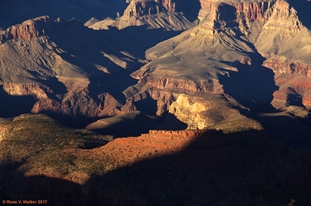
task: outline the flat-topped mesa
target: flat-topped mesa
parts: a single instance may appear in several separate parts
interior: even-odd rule
[[[45,22],[50,18],[47,16],[42,16],[44,17],[40,17],[33,19],[25,21],[21,24],[10,27],[1,34],[0,35],[0,42],[3,43],[9,40],[29,40],[36,38],[40,36],[44,33],[44,31],[40,26],[41,22]]]
[[[194,145],[196,149],[205,148],[221,148],[232,144],[235,140],[232,138],[228,138],[224,136],[222,130],[209,129],[197,130],[188,129],[184,130],[149,130],[149,133],[140,135],[137,140],[143,140],[146,142],[152,142],[152,145],[159,145],[164,144],[161,142],[166,142],[165,144],[170,145],[171,149],[163,150],[163,153],[173,153],[178,151],[183,150],[189,146],[190,143],[193,147]],[[257,136],[261,138],[261,134]],[[167,143],[169,141],[171,145]]]
[[[200,0],[201,4],[201,10],[199,11],[198,18],[201,22],[207,18],[211,19],[212,18],[215,20],[224,19],[224,17],[234,17],[231,15],[235,15],[238,21],[244,20],[247,22],[258,21],[262,21],[266,20],[268,16],[265,13],[272,7],[276,0],[256,1],[243,1],[238,2],[230,1],[208,0]],[[226,6],[228,10],[221,9]],[[229,19],[232,21],[233,19]],[[236,13],[231,13],[234,12]]]
[[[172,137],[176,138],[181,137],[186,137],[193,138],[200,137],[204,135],[212,136],[218,134],[222,134],[222,132],[214,129],[207,129],[197,130],[199,129],[194,130],[188,129],[190,130],[150,130],[148,134],[144,134],[150,137],[157,137],[155,136],[164,137]]]
[[[167,30],[185,30],[191,27],[195,24],[187,19],[184,12],[185,10],[187,13],[187,7],[184,11],[184,2],[176,0],[132,0],[127,2],[129,3],[122,16],[118,14],[118,18],[110,25],[119,28],[117,29],[122,29],[129,26],[139,26],[146,25],[150,28],[163,28]]]
[[[202,92],[207,93],[211,93],[215,92],[214,83],[212,80],[197,81],[191,80],[182,79],[166,78],[162,79],[159,78],[155,79],[150,79],[145,83],[156,88],[172,90],[180,92],[193,94]]]
[[[131,18],[132,17],[137,17],[137,18],[141,16],[148,15],[156,14],[164,11],[173,12],[175,12],[175,3],[172,2],[172,0],[156,0],[152,1],[144,0],[134,0],[130,1],[129,5],[125,11],[123,17],[127,19]]]

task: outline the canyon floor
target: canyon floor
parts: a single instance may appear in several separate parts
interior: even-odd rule
[[[273,140],[268,139],[265,130],[251,130],[226,134],[216,130],[181,130],[177,131],[151,130],[148,134],[144,134],[138,137],[115,138],[107,135],[100,135],[85,129],[73,129],[63,126],[45,115],[23,115],[9,122],[2,123],[1,134],[6,137],[1,141],[1,198],[5,200],[48,200],[49,205],[174,205],[178,204],[189,205],[237,204],[242,205],[285,205],[295,201],[297,205],[307,205],[310,201],[310,186],[304,181],[309,178],[309,169],[310,153],[306,149],[290,147]]]

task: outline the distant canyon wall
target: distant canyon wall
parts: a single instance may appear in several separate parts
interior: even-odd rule
[[[311,98],[309,90],[311,89],[310,80],[311,71],[310,46],[310,32],[302,24],[298,17],[297,11],[286,1],[269,0],[263,1],[243,1],[237,2],[229,1],[207,0],[201,0],[201,9],[198,15],[200,22],[199,33],[203,34],[207,37],[213,39],[218,30],[226,29],[230,29],[237,35],[243,34],[255,47],[258,52],[266,59],[262,65],[272,70],[275,74],[275,81],[277,86],[279,86],[279,90],[274,93],[274,102],[271,103],[277,108],[282,106],[279,104],[275,104],[275,102],[284,102],[281,104],[285,105],[288,95],[286,91],[290,88],[295,90],[302,98],[302,104],[308,108],[311,108]]]
[[[198,19],[200,20],[199,29],[209,32],[213,36],[219,30],[232,30],[235,36],[245,36],[265,60],[262,65],[273,70],[275,74],[275,83],[281,88],[274,93],[274,98],[286,103],[287,95],[286,91],[290,87],[302,96],[302,104],[311,106],[310,80],[311,72],[311,64],[307,60],[307,47],[300,51],[298,47],[308,46],[308,42],[300,41],[307,31],[298,19],[297,12],[284,1],[269,0],[261,1],[236,1],[200,0],[201,9],[198,14]],[[5,92],[11,95],[20,96],[26,95],[33,96],[37,101],[31,111],[36,113],[44,111],[51,111],[69,115],[81,115],[89,117],[111,116],[139,109],[134,104],[147,98],[156,101],[156,114],[161,115],[170,110],[170,104],[177,105],[176,101],[181,94],[192,95],[215,94],[225,94],[223,87],[216,78],[212,78],[204,80],[197,80],[193,78],[179,78],[175,76],[158,74],[148,75],[154,71],[146,71],[149,66],[144,66],[130,75],[138,81],[138,86],[131,86],[124,91],[126,102],[121,103],[108,93],[93,94],[88,90],[87,85],[82,88],[77,89],[63,82],[68,91],[58,94],[49,87],[38,84],[29,84],[7,83],[2,85]],[[172,0],[137,1],[131,0],[122,18],[139,18],[145,15],[152,15],[164,11],[169,13],[180,12],[180,1]],[[2,44],[9,40],[20,41],[31,41],[45,34],[41,25],[49,21],[49,17],[39,17],[33,20],[28,20],[19,25],[13,26],[0,34],[0,40]],[[248,65],[252,64],[253,58],[244,58],[239,61]],[[200,129],[206,126],[195,125]],[[287,42],[294,42],[287,46]]]
[[[226,1],[212,0],[200,0],[201,4],[201,9],[198,15],[198,19],[202,22],[206,20],[215,20],[215,22],[222,20],[233,23],[234,22],[238,23],[240,27],[241,26],[246,26],[250,27],[250,24],[254,22],[265,22],[268,18],[271,12],[271,7],[275,4],[276,0],[259,1],[243,2]],[[231,18],[234,17],[234,19]]]
[[[175,12],[175,4],[174,0],[166,0],[142,1],[131,0],[130,2],[129,0],[129,5],[125,11],[123,16],[128,19],[132,17],[140,17],[140,16],[156,14],[164,11],[171,12],[171,13]]]
[[[30,41],[30,40],[38,37],[43,35],[44,30],[42,30],[41,25],[48,21],[49,21],[49,17],[45,16],[41,16],[43,17],[37,17],[37,18],[25,21],[21,24],[17,25],[14,25],[6,30],[4,32],[0,33],[0,43],[3,43],[9,40],[17,40],[15,41],[22,40],[26,40]]]
[[[72,117],[77,117],[81,116],[88,117],[93,117],[112,116],[122,114],[127,112],[136,110],[136,108],[130,100],[123,104],[119,103],[115,98],[108,93],[99,94],[96,98],[89,96],[87,88],[82,91],[70,94],[55,94],[53,90],[47,87],[40,84],[31,84],[9,83],[4,84],[0,85],[7,94],[14,97],[24,97],[28,96],[32,97],[34,103],[32,107],[28,112],[36,113],[47,112],[51,112]],[[17,102],[7,102],[7,110],[14,110],[13,106],[17,104]],[[23,107],[26,102],[20,102],[19,107]],[[14,99],[9,101],[19,101]],[[0,98],[6,98],[4,95]]]

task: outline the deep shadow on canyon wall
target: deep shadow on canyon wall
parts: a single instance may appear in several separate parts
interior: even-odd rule
[[[102,176],[93,175],[91,179],[83,185],[79,185],[72,182],[50,177],[40,176],[26,177],[17,169],[22,163],[17,164],[12,161],[3,162],[0,167],[1,177],[0,181],[1,187],[1,200],[36,199],[47,199],[50,205],[178,205],[285,205],[295,199],[295,205],[311,205],[311,200],[309,195],[311,191],[310,176],[310,152],[297,152],[285,146],[281,146],[277,143],[266,139],[264,131],[250,131],[228,134],[217,133],[213,135],[205,134],[193,141],[182,151],[144,160],[118,169]]]
[[[79,0],[61,0],[63,1],[55,0],[44,1],[38,0],[0,0],[0,17],[1,19],[0,26],[4,29],[14,24],[18,24],[28,19],[35,18],[39,16],[47,15],[54,19],[58,18],[67,19],[75,18],[83,22],[87,21],[93,17],[101,20],[107,17],[115,18],[118,15],[115,13],[124,11],[127,5],[126,1],[120,0],[103,0],[99,1]]]
[[[8,94],[4,91],[2,86],[0,84],[0,118],[5,118],[17,116],[26,113],[30,113],[31,110],[36,101],[34,97],[29,95],[25,96],[13,96]]]
[[[163,32],[163,29],[150,29],[146,26],[128,27],[121,30],[111,27],[107,30],[93,30],[86,27],[80,22],[74,20],[66,22],[52,22],[50,26],[45,28],[46,35],[61,48],[68,52],[60,55],[63,59],[83,69],[84,72],[87,73],[90,81],[88,88],[90,92],[90,96],[96,101],[98,94],[107,92],[124,105],[126,100],[123,91],[130,86],[136,84],[137,80],[133,79],[130,74],[142,66],[141,60],[145,59],[145,51],[158,43],[177,35],[182,31],[167,31]],[[116,64],[109,59],[104,57],[103,52],[121,59],[131,59],[126,62],[126,68],[122,68],[121,66]],[[109,69],[109,74],[99,70],[95,65],[100,65]],[[127,51],[133,58],[122,53],[121,51]],[[72,33],[78,34],[73,37]]]
[[[308,0],[290,0],[288,1],[290,5],[290,6],[294,8],[298,13],[299,17],[299,19],[303,24],[305,26],[310,30],[311,28],[310,16],[311,8],[311,2]]]
[[[125,119],[119,123],[113,124],[107,128],[103,129],[96,129],[95,132],[105,135],[112,135],[115,137],[138,136],[144,133],[148,133],[149,130],[157,129],[172,130],[177,130],[186,129],[187,125],[184,123],[180,122],[177,118],[170,114],[166,113],[158,117],[152,116],[153,113],[148,113],[148,108],[152,109],[151,104],[155,105],[154,100],[148,99],[138,102],[138,108],[144,110],[138,114],[135,118],[131,119]],[[29,95],[21,96],[16,96],[10,95],[5,92],[0,85],[0,118],[13,118],[20,115],[32,113],[32,109],[37,100],[34,96]],[[72,116],[55,111],[41,111],[40,113],[48,116],[52,118],[63,125],[68,127],[77,129],[84,128],[89,124],[103,118],[109,118],[107,117],[89,117],[79,114]],[[150,112],[154,111],[155,113],[155,108]]]

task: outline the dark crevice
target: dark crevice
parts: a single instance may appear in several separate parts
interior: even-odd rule
[[[227,71],[229,75],[225,76],[219,74],[218,77],[221,84],[224,85],[224,92],[231,96],[241,104],[249,109],[254,112],[271,112],[275,111],[274,107],[270,104],[273,99],[273,92],[279,88],[275,84],[274,79],[274,75],[273,71],[265,67],[261,66],[257,64],[253,65],[246,65],[238,63],[234,63],[236,64],[228,63],[238,68],[238,72],[232,71]]]
[[[36,101],[35,97],[30,95],[20,96],[14,95],[10,95],[4,91],[2,86],[0,86],[0,117],[4,118],[13,117],[26,113],[30,113],[32,108]]]

